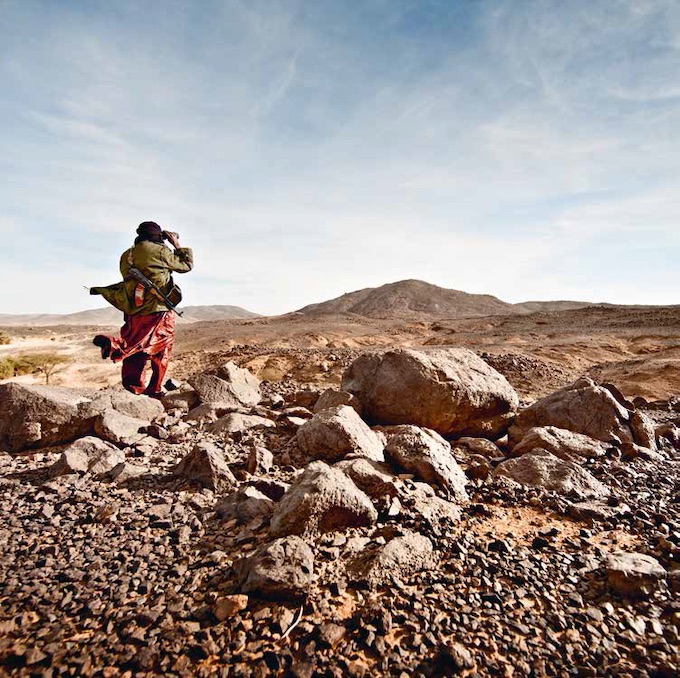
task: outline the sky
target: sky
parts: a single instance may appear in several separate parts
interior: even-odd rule
[[[150,219],[181,235],[181,244],[194,249],[195,269],[178,279],[189,305],[231,304],[264,314],[283,313],[355,290],[413,278],[466,292],[492,294],[508,302],[561,299],[650,304],[679,304],[680,214],[680,3],[673,0],[166,0],[0,0],[0,313],[67,313],[104,305],[83,288],[117,282],[119,255],[132,244],[137,224]]]

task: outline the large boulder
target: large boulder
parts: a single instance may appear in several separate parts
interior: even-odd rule
[[[0,449],[9,452],[17,452],[27,449],[67,443],[92,432],[95,415],[87,416],[92,400],[82,393],[57,387],[27,385],[9,382],[0,385]]]
[[[309,546],[299,537],[294,535],[278,539],[261,547],[250,556],[236,561],[233,566],[240,591],[244,593],[255,593],[267,598],[290,600],[305,597],[313,578],[314,570],[314,555]]]
[[[468,497],[465,487],[467,478],[453,456],[450,444],[434,431],[404,424],[390,431],[385,453],[388,461],[430,483],[438,485],[452,497],[459,501],[466,501]]]
[[[110,410],[148,422],[163,413],[163,406],[157,400],[124,392],[106,391],[75,390],[67,388],[23,384],[8,382],[0,385],[0,449],[9,452],[18,452],[28,449],[46,447],[70,442],[93,433],[96,418],[105,411]]]
[[[232,489],[237,483],[236,479],[228,465],[220,448],[211,443],[203,442],[198,444],[172,469],[172,474],[198,483],[202,486],[217,492],[221,492]]]
[[[538,448],[545,449],[561,459],[575,462],[587,458],[602,456],[607,451],[607,444],[582,434],[552,426],[530,428],[520,442],[512,449],[512,456],[517,457]]]
[[[341,405],[333,408],[322,410],[304,424],[297,430],[296,439],[297,445],[309,459],[334,462],[344,458],[348,454],[352,453],[376,461],[384,461],[383,446],[382,439],[367,426],[351,406]]]
[[[536,449],[516,459],[510,459],[500,464],[494,472],[495,477],[504,476],[520,484],[540,488],[578,499],[603,498],[609,496],[609,489],[582,467],[572,462],[562,460],[545,450]]]
[[[330,467],[323,462],[317,461],[310,464],[300,476],[295,480],[278,505],[271,520],[271,534],[276,537],[293,534],[322,533],[354,527],[368,526],[377,520],[377,512],[368,496],[358,488],[342,471]]]
[[[190,385],[194,388],[203,403],[218,403],[222,405],[236,407],[246,405],[252,406],[258,404],[261,398],[259,386],[259,380],[246,369],[241,368],[232,362],[228,362],[220,367],[215,374],[202,373],[189,380]]]
[[[87,472],[97,475],[111,472],[117,466],[125,462],[125,455],[123,451],[113,445],[95,437],[87,436],[72,443],[65,448],[60,457],[49,469],[50,476],[66,475],[72,473],[83,473]]]
[[[630,411],[617,400],[610,390],[595,384],[591,379],[583,377],[571,385],[557,391],[536,402],[518,415],[509,431],[509,436],[512,442],[519,442],[531,428],[550,426],[576,432],[606,443],[615,444],[633,441],[629,425]]]
[[[371,422],[383,424],[411,424],[432,429],[444,436],[478,436],[496,438],[503,435],[514,416],[519,403],[517,394],[504,377],[471,351],[463,348],[422,350],[402,349],[363,355],[353,362],[343,376],[342,389],[356,395],[362,404],[364,416]]]

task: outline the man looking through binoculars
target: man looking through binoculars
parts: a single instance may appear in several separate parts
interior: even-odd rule
[[[124,313],[124,324],[118,337],[100,335],[94,336],[93,343],[101,349],[102,358],[122,363],[122,384],[128,391],[156,398],[163,397],[162,382],[169,362],[175,335],[175,307],[181,299],[181,292],[172,279],[172,272],[185,273],[193,269],[193,254],[191,249],[180,247],[179,234],[162,230],[158,223],[147,221],[138,226],[134,245],[120,256],[120,268],[124,281],[105,287],[92,287],[89,294],[101,294],[106,300]],[[147,383],[145,376],[146,364],[150,364],[151,374]],[[164,245],[165,240],[171,244],[175,251]]]

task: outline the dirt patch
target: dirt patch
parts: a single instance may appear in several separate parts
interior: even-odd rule
[[[514,545],[523,546],[528,546],[539,532],[547,532],[553,529],[557,531],[552,541],[556,547],[561,547],[565,539],[573,540],[578,539],[579,531],[584,525],[570,519],[529,507],[506,507],[490,505],[486,507],[490,515],[475,519],[474,528],[476,533],[485,535],[491,539],[502,539]]]

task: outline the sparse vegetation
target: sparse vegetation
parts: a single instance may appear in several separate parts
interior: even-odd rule
[[[7,345],[11,343],[11,337],[7,334],[4,332],[0,331],[0,345]]]
[[[8,357],[0,358],[0,379],[7,379],[13,377],[15,374],[15,369],[16,363],[12,358]]]
[[[51,377],[60,370],[64,368],[65,364],[69,362],[69,359],[61,354],[54,352],[41,353],[22,355],[15,361],[15,375],[26,374],[43,374],[45,378],[45,384],[49,384]]]

